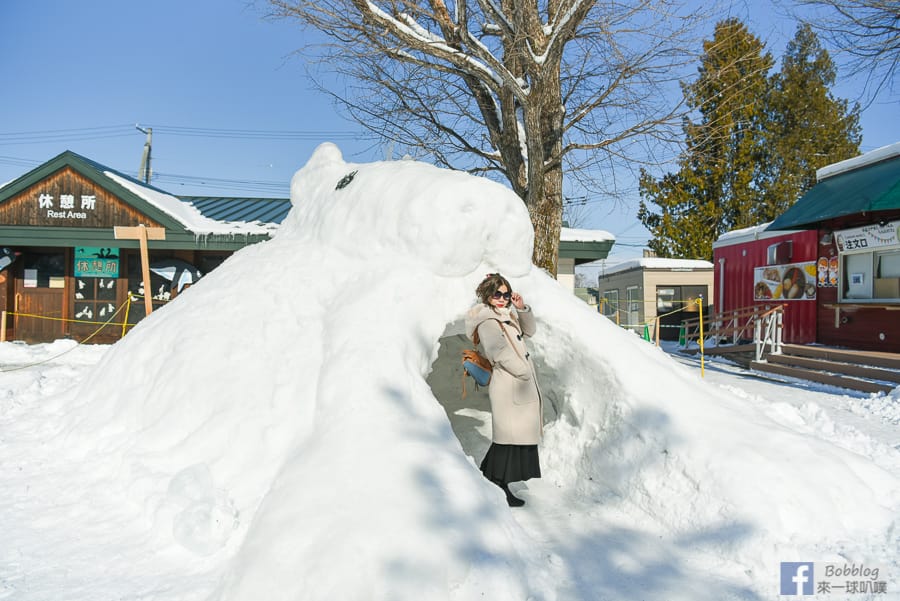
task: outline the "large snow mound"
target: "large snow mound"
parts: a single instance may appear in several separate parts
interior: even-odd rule
[[[778,423],[747,401],[704,386],[657,349],[598,315],[530,263],[533,234],[526,210],[512,191],[489,181],[411,161],[349,164],[334,145],[324,144],[292,180],[293,209],[273,240],[241,250],[170,305],[149,317],[112,348],[69,401],[65,419],[48,437],[48,452],[79,458],[94,475],[84,485],[101,490],[118,515],[130,507],[130,523],[148,551],[166,557],[174,573],[214,573],[212,598],[224,600],[375,599],[509,599],[636,598],[633,590],[586,590],[564,585],[566,567],[537,553],[534,541],[507,507],[500,491],[485,481],[459,443],[427,380],[442,342],[474,300],[473,290],[487,272],[502,271],[533,307],[540,327],[532,345],[549,403],[542,457],[545,479],[573,491],[587,490],[622,516],[619,531],[651,532],[723,558],[718,571],[707,564],[692,579],[662,567],[643,584],[642,598],[755,598],[774,594],[773,563],[814,551],[817,561],[868,548],[873,552],[896,544],[900,479],[860,456]],[[623,551],[606,568],[640,578],[649,568]],[[104,598],[95,584],[96,597],[59,593],[58,598]]]

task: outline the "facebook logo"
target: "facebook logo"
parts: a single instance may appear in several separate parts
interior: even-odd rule
[[[781,562],[780,583],[780,595],[813,595],[814,591],[813,562]]]

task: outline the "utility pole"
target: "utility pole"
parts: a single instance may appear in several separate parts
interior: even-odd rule
[[[147,128],[145,129],[136,124],[136,129],[146,134],[147,137],[144,146],[138,176],[139,178],[149,185],[152,171],[151,166],[152,131],[152,128]]]

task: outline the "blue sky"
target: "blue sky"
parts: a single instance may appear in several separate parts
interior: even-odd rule
[[[153,127],[153,171],[160,176],[153,183],[175,194],[214,195],[287,196],[289,179],[322,141],[336,141],[349,161],[383,160],[387,149],[363,139],[361,127],[338,116],[330,98],[311,88],[302,59],[292,53],[305,42],[298,25],[287,21],[267,21],[245,0],[158,0],[140,3],[120,0],[5,0],[0,3],[0,80],[5,84],[0,107],[0,184],[13,179],[67,149],[136,176],[145,137],[134,125]],[[634,192],[615,205],[595,203],[582,226],[608,230],[619,238],[613,257],[639,256],[647,234],[636,218],[638,198]],[[750,0],[735,5],[729,13],[743,19],[778,59],[796,26],[768,1]],[[863,151],[900,141],[900,98],[883,95],[862,114]],[[833,92],[840,97],[856,98],[861,82],[843,77]],[[218,137],[190,135],[186,128],[217,130]],[[234,132],[292,132],[278,139],[265,135]]]

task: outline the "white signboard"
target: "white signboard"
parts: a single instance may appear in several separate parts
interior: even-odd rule
[[[867,226],[839,231],[835,233],[839,253],[863,251],[900,245],[900,222],[893,222],[883,225],[874,224]]]
[[[24,269],[24,288],[37,288],[37,281],[38,273],[37,269]]]

